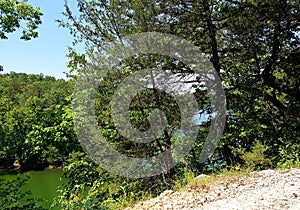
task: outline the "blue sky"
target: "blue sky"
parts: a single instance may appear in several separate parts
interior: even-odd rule
[[[64,0],[29,0],[28,3],[34,6],[39,6],[43,14],[42,20],[43,22],[39,29],[39,38],[33,39],[30,41],[26,41],[20,40],[20,33],[16,32],[9,35],[7,40],[0,40],[0,63],[4,68],[4,73],[7,73],[11,71],[38,74],[42,73],[45,75],[55,76],[57,78],[66,78],[64,72],[68,72],[66,65],[67,61],[66,55],[68,50],[66,46],[71,46],[72,38],[67,29],[58,26],[58,23],[54,20],[63,18],[62,12],[64,11]],[[73,0],[70,0],[71,3],[77,3]]]

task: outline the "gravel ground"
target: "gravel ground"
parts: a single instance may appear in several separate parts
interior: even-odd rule
[[[151,209],[156,210],[175,209],[179,209],[183,210],[188,209],[196,209],[213,210],[217,209],[232,210],[252,210],[257,209],[261,210],[270,209],[270,210],[283,209],[300,210],[300,169],[292,169],[290,170],[280,170],[276,171],[272,170],[266,170],[258,172],[253,172],[248,176],[239,176],[219,181],[213,182],[212,184],[200,185],[199,187],[189,188],[180,192],[174,192],[170,190],[164,192],[158,197],[139,203],[131,208],[126,208],[126,210],[135,209],[141,209],[146,210]]]

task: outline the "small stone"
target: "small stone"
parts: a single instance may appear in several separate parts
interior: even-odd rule
[[[168,190],[164,191],[163,193],[161,193],[159,197],[162,197],[170,195],[173,193],[173,190]]]
[[[258,174],[264,176],[268,176],[272,175],[276,173],[276,171],[269,169],[267,170],[259,171]]]
[[[236,188],[240,185],[236,184],[232,184],[233,189],[234,188]]]
[[[196,180],[201,180],[201,179],[209,177],[210,176],[203,174],[201,174],[194,179]]]

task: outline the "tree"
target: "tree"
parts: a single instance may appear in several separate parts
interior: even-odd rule
[[[1,167],[7,168],[12,167],[14,162],[18,162],[22,170],[39,169],[43,169],[49,164],[57,166],[61,166],[68,156],[73,151],[80,151],[81,149],[76,137],[72,119],[71,102],[70,100],[73,86],[72,81],[56,80],[55,78],[41,75],[29,75],[22,73],[11,72],[10,74],[3,74],[0,78],[0,117],[0,162]]]
[[[101,51],[106,44],[115,40],[122,42],[122,37],[133,33],[154,31],[172,34],[187,39],[204,52],[209,57],[220,77],[226,93],[228,108],[227,124],[220,144],[211,159],[203,164],[198,164],[199,152],[203,144],[203,138],[208,130],[203,126],[200,131],[197,141],[187,159],[188,166],[199,172],[245,164],[243,156],[236,151],[240,148],[247,156],[247,161],[255,156],[255,147],[259,144],[261,158],[265,155],[272,160],[272,168],[281,162],[280,157],[293,158],[296,162],[299,153],[300,135],[299,111],[300,107],[299,96],[299,48],[300,44],[299,31],[300,4],[299,0],[287,0],[283,1],[273,0],[220,1],[216,0],[211,1],[201,0],[130,1],[124,0],[112,1],[78,0],[78,16],[75,16],[67,4],[65,15],[68,19],[60,22],[61,26],[68,28],[74,36],[74,44],[81,42],[86,43],[87,53],[78,55],[74,49],[70,50],[70,66],[79,73],[86,70],[82,67],[88,59],[91,52]],[[99,116],[99,124],[105,126],[109,130],[107,134],[112,142],[122,140],[118,135],[109,117],[109,100],[120,80],[130,72],[134,72],[147,67],[151,68],[156,64],[178,72],[183,72],[185,66],[174,65],[171,59],[146,55],[124,61],[122,67],[108,75],[100,86],[98,93],[103,95],[99,97],[97,109]],[[208,104],[207,92],[201,88],[201,84],[196,84],[196,95],[199,104]],[[140,116],[134,115],[131,120],[146,128],[147,123]],[[207,105],[202,109],[209,112],[211,107]],[[135,145],[131,145],[128,150],[132,149]],[[142,101],[141,106],[148,102]],[[292,154],[288,156],[285,150]],[[209,122],[205,124],[209,127]],[[125,151],[125,147],[120,150]]]
[[[20,0],[22,1],[14,0],[1,0],[0,3],[0,39],[8,39],[7,34],[11,33],[15,31],[21,27],[22,33],[20,38],[24,40],[28,40],[38,37],[38,33],[36,30],[41,23],[41,18],[42,14],[39,8],[35,8],[27,3],[27,0]],[[24,23],[25,25],[21,25]]]
[[[37,38],[38,36],[37,27],[42,23],[41,18],[42,14],[39,8],[35,8],[25,2],[28,0],[1,0],[0,3],[0,39],[8,39],[7,35],[16,31],[16,30],[21,28],[22,32],[20,39],[26,40],[30,40],[32,38]],[[0,72],[3,71],[3,66],[0,65]],[[21,24],[26,24],[25,26]]]
[[[80,22],[86,22],[89,24],[80,24],[72,14],[69,8],[67,7],[66,15],[72,20],[72,24],[79,26],[71,32],[76,36],[78,35],[78,40],[87,40],[89,50],[93,49],[100,50],[104,44],[116,39],[120,39],[123,34],[121,31],[123,28],[119,21],[123,20],[121,16],[115,11],[121,9],[118,4],[111,3],[110,5],[106,2],[86,2],[80,1],[78,5],[83,14],[80,18]],[[104,126],[102,131],[105,137],[108,137],[109,141],[120,150],[129,152],[132,155],[141,155],[142,152],[134,151],[134,148],[142,149],[142,146],[137,144],[133,145],[131,144],[117,132],[116,128],[113,124],[110,114],[110,108],[103,102],[111,99],[113,95],[113,91],[119,81],[122,81],[128,73],[136,71],[139,67],[134,69],[132,66],[134,62],[128,61],[125,65],[121,67],[121,71],[112,71],[107,82],[104,82],[98,94],[98,101],[101,101],[97,105],[98,120],[100,125]],[[142,155],[151,156],[153,153],[158,151],[163,152],[165,148],[171,148],[171,136],[169,135],[172,131],[171,129],[164,132],[163,136],[156,140],[157,144],[154,147],[150,145],[152,152],[145,146],[144,147]],[[144,66],[150,67],[146,64],[153,58],[145,56],[147,57],[137,59],[138,63],[141,68]],[[169,182],[170,189],[175,175],[173,168],[168,171],[169,177],[166,182]],[[133,109],[132,113],[132,119],[137,118],[135,123],[138,124],[142,121],[143,116],[136,114]],[[151,106],[147,109],[163,108],[161,105],[150,102]],[[147,130],[147,125],[143,123],[138,127],[142,130]],[[97,30],[100,36],[97,38],[92,34]],[[166,162],[170,162],[169,164],[173,162],[171,154]],[[62,26],[68,27],[69,23],[60,22]],[[91,13],[92,19],[86,16],[87,13]],[[128,22],[129,25],[130,21],[125,18],[123,23]],[[97,19],[100,15],[101,24]],[[158,94],[148,93],[148,94],[154,96]],[[101,25],[102,24],[107,25],[107,28]],[[74,55],[79,59],[82,57]],[[148,102],[143,102],[145,106]],[[149,113],[149,109],[144,112]],[[128,142],[124,144],[118,142]],[[107,8],[104,10],[100,9],[102,8]],[[160,146],[160,150],[156,149]],[[143,109],[140,105],[140,109]]]

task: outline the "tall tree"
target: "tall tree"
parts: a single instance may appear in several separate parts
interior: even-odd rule
[[[79,42],[85,42],[88,54],[100,50],[109,42],[116,40],[122,41],[122,37],[132,33],[154,31],[177,35],[190,41],[205,53],[210,59],[221,78],[226,93],[228,105],[228,117],[226,129],[221,143],[212,160],[217,165],[224,162],[229,166],[235,163],[243,163],[234,148],[244,147],[249,152],[257,140],[268,147],[267,154],[276,158],[282,148],[291,144],[299,145],[299,106],[299,48],[300,44],[299,33],[299,22],[300,5],[299,0],[290,0],[280,1],[276,0],[220,1],[216,0],[210,1],[200,0],[129,1],[124,0],[114,1],[79,0],[78,5],[79,16],[75,16],[67,4],[65,15],[68,19],[59,23],[64,27],[69,28],[75,39],[75,45]],[[70,66],[76,68],[85,62],[85,55],[78,55],[72,48],[69,55],[73,58]],[[165,68],[175,70],[184,68],[174,65],[170,60],[159,57],[159,64]],[[150,57],[140,58],[136,60],[136,70],[149,66]],[[208,98],[203,98],[207,93],[198,86],[197,90],[198,101],[202,100],[207,103]],[[197,148],[192,153],[192,159],[197,159]],[[201,146],[203,142],[200,137],[197,145]],[[110,82],[119,79],[119,77],[112,77]],[[297,154],[297,149],[293,148],[293,154]],[[133,67],[129,61],[126,67]]]

